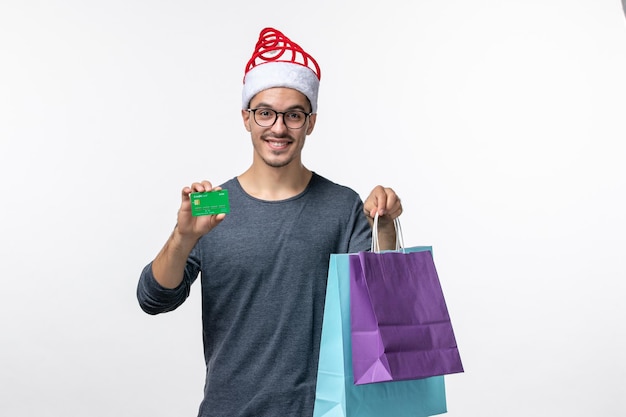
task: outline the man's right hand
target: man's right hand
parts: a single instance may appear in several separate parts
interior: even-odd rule
[[[175,233],[179,234],[181,239],[195,242],[219,224],[225,218],[226,214],[209,215],[203,216],[192,216],[191,211],[190,193],[221,190],[221,187],[213,187],[209,181],[205,180],[201,182],[195,182],[189,187],[184,187],[181,192],[182,200],[178,215]]]

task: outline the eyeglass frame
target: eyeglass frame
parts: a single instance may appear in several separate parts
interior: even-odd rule
[[[268,128],[273,127],[278,119],[279,115],[282,115],[282,119],[283,123],[288,129],[295,130],[301,129],[305,126],[307,118],[308,118],[314,113],[312,112],[308,113],[302,110],[289,110],[284,112],[280,112],[270,108],[266,107],[260,107],[256,108],[251,108],[245,109],[249,112],[252,112],[253,116],[253,119],[258,126]],[[289,127],[285,121],[285,114],[289,113],[292,112],[299,112],[304,113],[305,117],[303,124],[299,127],[295,128]],[[270,125],[266,126],[260,124],[256,119],[256,110],[267,110],[271,111],[275,113],[275,119]]]

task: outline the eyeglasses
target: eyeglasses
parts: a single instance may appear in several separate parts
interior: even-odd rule
[[[308,113],[298,110],[291,110],[284,112],[280,112],[267,108],[257,108],[253,109],[247,109],[248,112],[252,112],[255,123],[262,127],[270,127],[274,125],[278,119],[278,115],[282,115],[283,121],[287,128],[292,129],[299,129],[303,127],[307,119],[312,113]]]

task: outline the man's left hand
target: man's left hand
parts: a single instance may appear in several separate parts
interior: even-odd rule
[[[371,226],[377,212],[379,216],[379,221],[386,223],[390,223],[402,213],[402,206],[401,201],[393,189],[377,185],[372,191],[364,203],[364,210]]]

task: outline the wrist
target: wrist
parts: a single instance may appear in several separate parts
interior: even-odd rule
[[[201,236],[197,236],[191,233],[183,233],[177,224],[174,229],[170,238],[171,244],[173,248],[177,251],[184,252],[190,252],[193,248]]]

